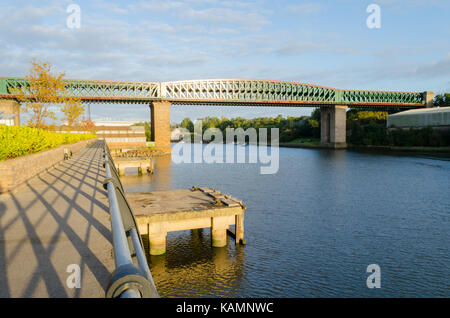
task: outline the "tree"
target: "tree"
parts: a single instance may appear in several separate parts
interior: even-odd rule
[[[149,122],[145,122],[144,125],[145,133],[146,137],[146,141],[151,141],[151,128]]]
[[[450,93],[446,93],[444,94],[440,94],[435,96],[434,102],[434,106],[437,107],[450,106]]]
[[[89,120],[82,120],[80,123],[80,127],[84,129],[84,130],[88,130],[90,131],[94,129],[95,127],[95,125],[93,121],[88,119]]]
[[[69,97],[71,98],[67,98],[64,104],[61,108],[61,110],[64,115],[63,119],[62,120],[67,122],[67,124],[70,128],[72,125],[77,124],[81,116],[84,112],[84,107],[81,103],[81,99],[75,98]]]
[[[320,123],[321,119],[321,109],[319,108],[315,108],[311,114],[310,119],[313,120],[314,120]]]
[[[84,110],[80,100],[72,97],[67,97],[68,93],[63,80],[65,73],[61,73],[57,75],[53,75],[51,71],[51,67],[50,63],[33,60],[29,75],[25,77],[27,84],[14,90],[17,99],[22,103],[24,112],[32,114],[27,122],[28,127],[45,128],[49,126],[47,122],[48,119],[56,120],[56,116],[54,112],[51,108],[52,105],[57,106],[63,104],[62,110],[69,125],[74,124],[82,114]]]
[[[181,127],[187,129],[190,133],[194,132],[194,125],[190,118],[185,118],[181,123]]]

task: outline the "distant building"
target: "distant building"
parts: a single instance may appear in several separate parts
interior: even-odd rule
[[[387,120],[387,127],[390,128],[396,127],[403,128],[413,128],[430,127],[447,130],[450,128],[450,107],[437,107],[435,108],[426,108],[409,110],[390,115],[388,115]]]
[[[145,130],[144,126],[96,126],[95,128],[97,135],[100,139],[104,139],[109,146],[134,146],[132,147],[141,146],[147,146]]]
[[[3,112],[0,111],[0,125],[12,126],[16,125],[15,124],[16,119],[15,121],[17,115],[15,114],[7,114]]]
[[[106,126],[110,127],[115,126],[131,126],[134,124],[140,123],[136,121],[105,121],[99,120],[97,121],[93,121],[95,126]]]
[[[145,130],[145,126],[130,126],[136,123],[134,122],[123,122],[116,121],[114,122],[97,122],[95,127],[93,129],[96,133],[99,139],[105,140],[109,147],[138,147],[147,145]],[[74,127],[60,126],[55,129],[59,132],[84,133],[90,133],[91,131],[82,130],[80,127]],[[118,124],[122,123],[122,125]],[[109,125],[102,125],[107,124]]]

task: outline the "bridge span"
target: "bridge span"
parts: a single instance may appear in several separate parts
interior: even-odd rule
[[[207,105],[242,106],[318,107],[322,108],[321,117],[321,141],[323,145],[333,148],[341,148],[346,146],[345,125],[345,115],[347,108],[382,110],[407,109],[426,107],[432,107],[433,92],[413,92],[358,90],[340,89],[296,82],[250,79],[213,79],[161,82],[142,82],[87,80],[67,79],[65,84],[70,96],[81,98],[84,102],[107,103],[135,103],[146,104],[150,106],[152,126],[152,136],[157,147],[165,148],[170,147],[170,105]],[[15,90],[19,88],[25,88],[29,85],[25,78],[9,77],[2,77],[0,81],[0,111],[5,110],[19,114],[19,104],[16,98]]]

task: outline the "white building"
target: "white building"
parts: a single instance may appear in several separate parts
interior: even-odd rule
[[[115,121],[99,120],[97,121],[93,121],[95,126],[106,126],[110,127],[115,126],[132,126],[132,125],[140,122],[136,121]]]
[[[425,108],[409,110],[393,114],[387,116],[387,127],[398,127],[402,128],[413,127],[417,128],[430,126],[431,127],[450,127],[450,107],[438,107],[434,108]]]
[[[14,126],[16,114],[7,114],[3,112],[0,112],[0,125],[13,126]]]

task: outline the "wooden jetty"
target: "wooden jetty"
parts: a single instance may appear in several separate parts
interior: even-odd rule
[[[154,255],[160,255],[166,253],[166,237],[168,232],[193,229],[211,228],[212,246],[217,247],[224,247],[227,242],[227,232],[233,234],[236,244],[245,244],[244,237],[244,212],[246,207],[238,200],[213,189],[201,187],[194,187],[190,189],[185,189],[162,191],[130,193],[125,194],[139,226],[139,231],[142,236],[147,236],[149,240],[149,254]],[[235,234],[230,229],[230,225],[235,225]]]

